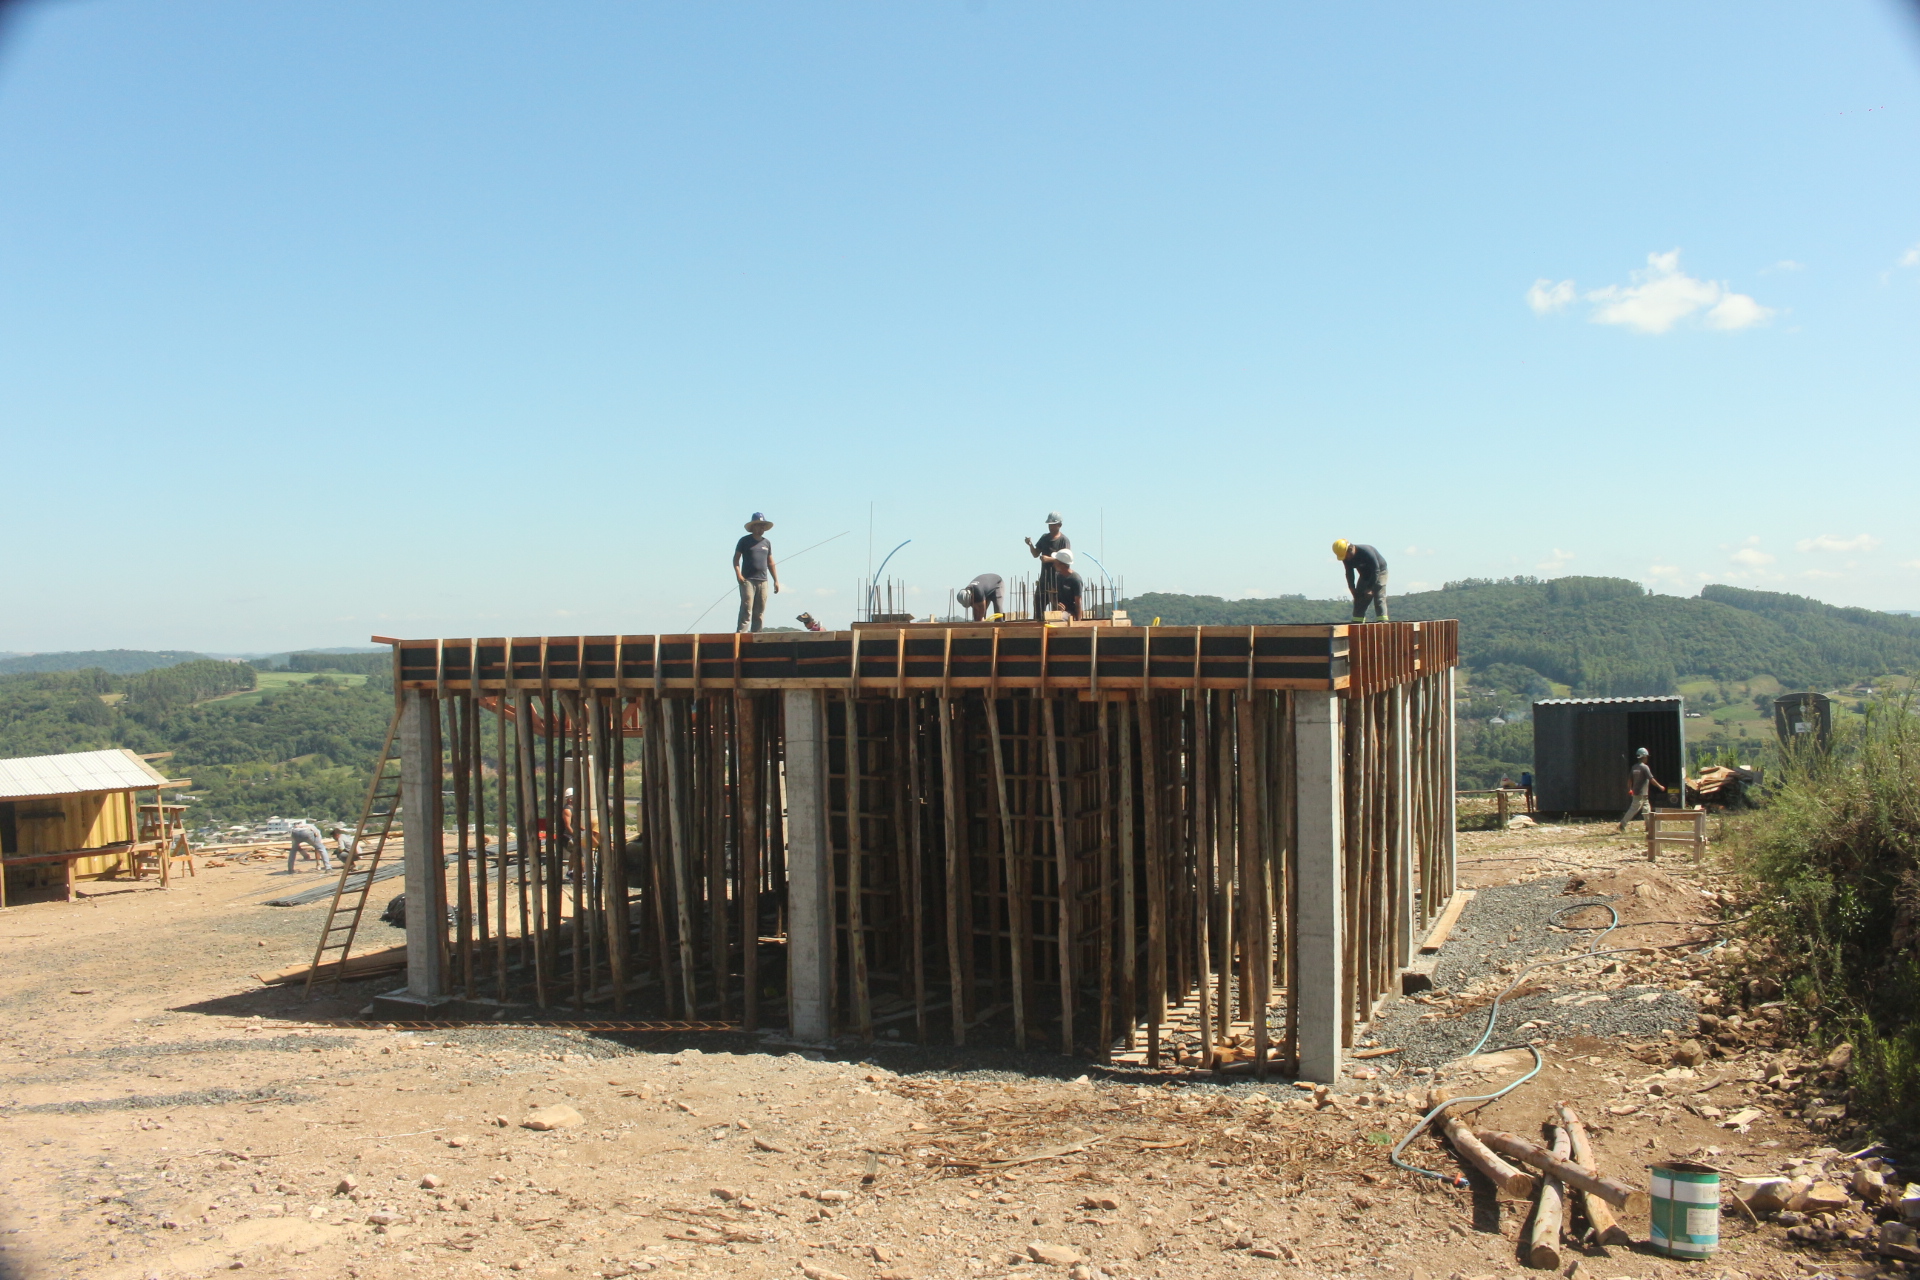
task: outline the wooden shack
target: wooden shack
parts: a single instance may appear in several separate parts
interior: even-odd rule
[[[168,859],[154,856],[180,844],[176,805],[159,805],[162,789],[191,785],[186,780],[170,780],[141,756],[123,748],[0,760],[0,906],[5,906],[7,890],[39,886],[65,879],[70,895],[73,882],[137,871],[143,861],[166,871]],[[154,792],[153,800],[143,807],[138,800],[142,792]]]

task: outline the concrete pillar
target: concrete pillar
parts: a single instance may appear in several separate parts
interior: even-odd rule
[[[1295,694],[1298,926],[1297,1006],[1300,1079],[1331,1083],[1338,1077],[1346,1013],[1342,999],[1344,893],[1343,889],[1342,700],[1333,692],[1305,691]]]
[[[1414,902],[1415,870],[1412,752],[1409,711],[1406,686],[1395,686],[1390,692],[1391,765],[1393,772],[1392,807],[1389,816],[1391,847],[1395,879],[1396,911],[1394,943],[1396,967],[1403,967],[1410,963],[1414,953],[1417,910]]]
[[[804,1042],[825,1042],[831,1035],[829,994],[832,980],[833,929],[831,883],[831,854],[828,831],[828,763],[825,694],[820,690],[801,689],[784,691],[785,779],[787,810],[788,948],[789,1032],[793,1039]]]
[[[409,689],[402,693],[400,815],[403,827],[404,881],[406,899],[407,985],[403,997],[410,1003],[430,1005],[446,1000],[444,942],[444,861],[440,806],[441,772],[439,755],[438,702],[423,690]]]

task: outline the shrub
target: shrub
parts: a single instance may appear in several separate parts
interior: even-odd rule
[[[1854,1041],[1854,1114],[1871,1117],[1887,1136],[1920,1136],[1920,874],[1920,721],[1910,700],[1877,703],[1863,724],[1839,730],[1826,751],[1811,745],[1785,754],[1769,804],[1748,826],[1735,852],[1759,904],[1746,926],[1781,957],[1788,996],[1833,1038],[1847,1036]]]

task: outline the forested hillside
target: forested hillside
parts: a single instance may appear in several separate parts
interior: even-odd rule
[[[1622,579],[1576,577],[1545,581],[1525,578],[1455,582],[1440,590],[1389,598],[1395,620],[1460,619],[1463,664],[1476,670],[1503,664],[1569,687],[1575,695],[1600,696],[1671,693],[1681,679],[1693,676],[1738,682],[1769,674],[1789,688],[1821,688],[1887,674],[1920,670],[1920,619],[1834,606],[1797,596],[1710,585],[1694,598],[1647,594],[1639,584]],[[1293,599],[1228,601],[1217,597],[1149,594],[1126,601],[1136,621],[1159,616],[1163,623],[1239,625],[1345,621],[1350,601]]]
[[[178,651],[105,650],[90,651],[41,653],[0,658],[0,674],[60,672],[96,669],[115,675],[136,673],[205,658],[201,653]]]
[[[368,678],[355,686],[323,674],[239,700],[227,697],[256,689],[261,676],[251,664],[201,659],[132,675],[116,675],[100,669],[0,676],[0,757],[125,747],[141,752],[173,751],[167,772],[194,779],[192,820],[197,824],[293,814],[349,819],[356,816],[391,712],[391,680],[385,665],[361,661],[366,655],[293,655],[310,661],[289,665],[292,670],[327,671],[350,665]]]

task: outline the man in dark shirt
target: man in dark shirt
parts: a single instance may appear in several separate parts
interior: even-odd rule
[[[771,543],[762,535],[774,525],[758,511],[746,525],[746,535],[737,542],[732,564],[741,591],[737,630],[743,632],[761,630],[770,594],[781,591]]]
[[[1082,601],[1083,580],[1073,569],[1074,556],[1072,550],[1064,548],[1042,558],[1043,565],[1048,566],[1053,572],[1053,608],[1064,611],[1070,619],[1080,620],[1082,616]]]
[[[956,593],[956,602],[962,607],[970,609],[974,620],[981,621],[1000,609],[1003,580],[999,574],[986,573],[977,576]]]
[[[1350,543],[1346,538],[1333,542],[1333,554],[1344,563],[1348,588],[1353,599],[1352,623],[1363,623],[1370,603],[1380,622],[1389,620],[1386,600],[1387,564],[1380,552],[1370,545]]]
[[[1619,831],[1624,832],[1628,824],[1643,812],[1652,809],[1650,794],[1652,789],[1665,790],[1653,776],[1647,762],[1649,755],[1648,749],[1643,747],[1636,750],[1635,761],[1630,772],[1630,800],[1629,805],[1619,824]]]
[[[1047,609],[1057,607],[1055,600],[1056,569],[1046,558],[1056,551],[1071,548],[1071,541],[1061,532],[1063,521],[1059,512],[1050,512],[1046,518],[1048,532],[1037,541],[1029,537],[1025,541],[1031,555],[1042,561],[1039,577],[1035,589],[1032,607],[1035,619],[1043,616]]]

